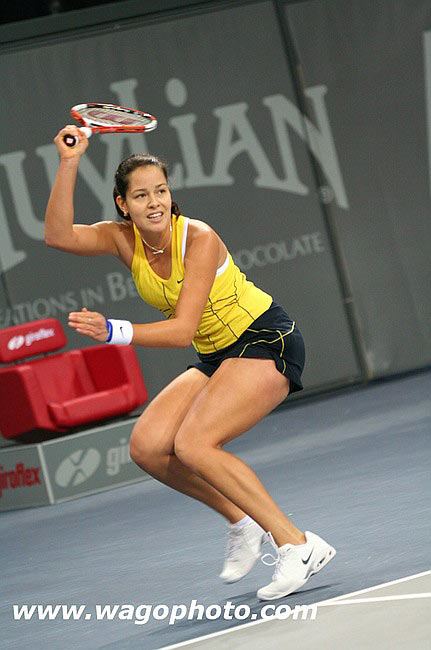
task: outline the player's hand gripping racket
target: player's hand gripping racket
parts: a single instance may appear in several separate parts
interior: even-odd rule
[[[79,128],[88,138],[94,133],[137,132],[145,132],[154,130],[157,126],[157,121],[155,117],[148,113],[141,111],[110,104],[94,103],[87,103],[74,106],[71,110],[71,116],[83,126]],[[78,140],[74,135],[65,135],[63,139],[67,146],[73,147],[77,144]]]

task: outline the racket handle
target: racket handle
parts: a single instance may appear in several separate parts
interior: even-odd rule
[[[65,135],[63,138],[64,143],[69,147],[74,147],[78,143],[78,139],[75,136],[71,135]],[[90,136],[91,138],[92,132],[91,128],[87,127],[81,127],[80,129],[88,139]]]

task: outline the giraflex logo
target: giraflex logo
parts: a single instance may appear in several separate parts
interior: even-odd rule
[[[12,351],[13,350],[17,350],[21,348],[24,344],[25,342],[25,337],[21,335],[12,337],[8,342],[7,347],[7,348]]]
[[[81,449],[76,451],[71,454],[60,463],[55,474],[55,481],[58,486],[65,488],[71,486],[77,486],[90,478],[97,470],[100,464],[101,458],[99,451],[93,448],[90,448],[85,450]]]
[[[9,489],[13,489],[32,486],[41,484],[40,474],[40,467],[25,467],[24,463],[17,463],[15,469],[11,471],[2,471],[4,466],[0,465],[0,499],[3,495],[3,490]]]
[[[130,457],[128,440],[126,437],[122,437],[117,445],[110,447],[106,450],[105,460],[102,464],[102,453],[97,449],[93,447],[77,450],[62,460],[58,466],[55,475],[55,481],[58,486],[64,488],[68,488],[78,486],[91,478],[101,468],[105,476],[113,477],[119,475],[122,468],[132,462]]]
[[[29,348],[34,342],[54,337],[55,333],[54,329],[50,328],[41,328],[33,332],[29,332],[25,335],[18,335],[13,337],[9,340],[7,344],[7,348],[11,351],[20,349],[24,344]]]

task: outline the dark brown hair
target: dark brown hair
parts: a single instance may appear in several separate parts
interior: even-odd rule
[[[120,217],[131,222],[131,217],[124,214],[116,202],[116,197],[121,196],[125,200],[128,187],[130,173],[139,167],[152,166],[158,167],[163,173],[168,183],[168,177],[167,164],[159,158],[151,154],[145,153],[134,154],[123,160],[118,167],[114,179],[113,197],[116,210]],[[181,214],[180,210],[176,202],[172,201],[171,213],[177,216]]]

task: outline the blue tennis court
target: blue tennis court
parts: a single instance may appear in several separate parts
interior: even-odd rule
[[[383,634],[390,621],[403,619],[401,641],[413,649],[426,647],[424,627],[430,602],[428,597],[319,608],[316,621],[258,621],[263,603],[256,600],[256,590],[270,578],[271,568],[259,563],[245,579],[233,585],[225,585],[218,579],[225,548],[225,527],[222,519],[203,506],[151,480],[49,507],[1,514],[2,596],[1,613],[2,647],[38,650],[59,648],[152,650],[219,633],[224,633],[196,643],[195,647],[266,647],[269,636],[271,647],[280,648],[295,640],[303,648],[313,648],[324,633],[331,648],[339,636],[344,648],[402,648]],[[294,522],[321,535],[337,548],[337,557],[302,590],[276,603],[293,607],[341,598],[365,589],[367,598],[383,595],[430,594],[429,576],[374,591],[372,587],[429,571],[430,520],[429,515],[430,475],[431,371],[290,403],[270,416],[242,438],[230,444],[229,448],[250,464]],[[60,615],[54,620],[13,620],[12,604],[86,605],[82,620],[64,620]],[[221,611],[227,603],[250,608],[250,618],[242,620],[211,620],[219,604]],[[172,607],[183,604],[189,609],[193,600],[204,608],[203,620],[182,618],[169,625]],[[151,606],[159,620],[152,616],[142,625],[146,609],[140,608],[141,620],[117,618],[123,606]],[[119,605],[113,620],[96,620],[96,605]],[[348,630],[369,628],[370,634],[352,634],[346,642]],[[225,632],[244,624],[243,631]]]

